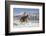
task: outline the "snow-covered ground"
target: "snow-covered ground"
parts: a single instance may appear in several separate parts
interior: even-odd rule
[[[36,23],[32,21],[27,20],[29,21],[27,22],[20,22],[20,20],[15,20],[13,23],[14,28],[20,28],[24,27],[22,28],[27,27],[38,27],[39,25],[38,21],[36,21]]]

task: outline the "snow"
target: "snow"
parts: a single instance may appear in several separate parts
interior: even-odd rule
[[[23,23],[18,20],[17,20],[12,23],[14,23],[14,27],[20,28],[24,27],[22,28],[27,27],[38,27],[39,25],[39,23],[32,23],[31,21],[25,22],[23,22]],[[17,24],[17,25],[16,26],[16,24]]]

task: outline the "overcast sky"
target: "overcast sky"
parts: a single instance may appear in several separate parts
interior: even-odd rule
[[[29,8],[13,8],[13,16],[16,16],[14,15],[24,12],[30,13],[28,12],[33,13],[39,13],[39,9],[35,9]]]

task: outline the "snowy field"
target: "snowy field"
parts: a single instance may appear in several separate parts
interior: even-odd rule
[[[20,20],[15,20],[13,23],[13,27],[15,28],[19,28],[30,27],[38,27],[39,25],[38,21],[29,21],[28,19],[28,22],[20,22]]]

